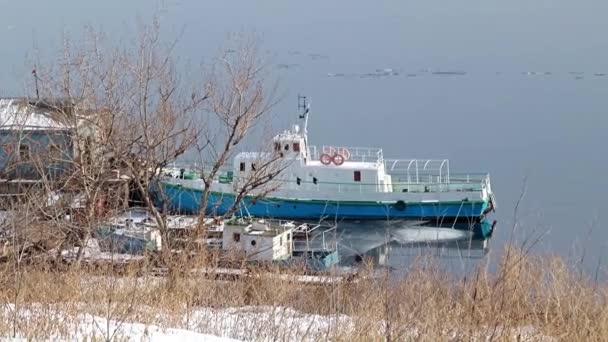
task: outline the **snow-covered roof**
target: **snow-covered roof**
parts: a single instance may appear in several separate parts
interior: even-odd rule
[[[4,130],[8,129],[15,130],[69,130],[69,126],[52,118],[52,113],[46,109],[35,106],[22,99],[0,99],[0,130]]]

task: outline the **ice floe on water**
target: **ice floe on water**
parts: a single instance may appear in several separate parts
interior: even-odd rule
[[[401,69],[387,68],[378,68],[372,71],[360,73],[326,73],[327,77],[348,77],[369,78],[379,78],[395,76],[399,76],[401,73]]]
[[[329,58],[329,56],[321,54],[316,53],[312,53],[307,55],[313,60],[328,60]]]
[[[288,63],[281,63],[276,66],[280,69],[292,69],[300,66],[300,64],[294,63],[286,64]]]
[[[536,71],[525,71],[527,72],[522,72],[523,75],[530,76],[549,76],[553,74],[552,72],[546,71],[542,72]]]
[[[468,74],[464,71],[434,71],[430,74],[444,76],[460,76]]]

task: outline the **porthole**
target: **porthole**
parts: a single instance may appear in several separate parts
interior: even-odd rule
[[[394,209],[398,210],[399,211],[404,211],[406,208],[406,203],[404,201],[400,200],[393,205]]]

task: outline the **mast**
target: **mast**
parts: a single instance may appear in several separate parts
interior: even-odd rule
[[[38,100],[40,99],[39,95],[38,78],[36,70],[37,69],[33,69],[32,72],[32,74],[35,80],[35,81],[36,99]]]
[[[307,97],[305,96],[298,95],[298,108],[301,112],[299,115],[299,119],[304,120],[304,125],[303,130],[305,137],[307,136],[308,116],[310,109],[310,104],[307,104]]]
[[[298,95],[298,109],[300,110],[299,119],[304,121],[303,128],[302,132],[304,141],[305,160],[310,154],[307,138],[308,130],[307,132],[308,120],[308,116],[310,109],[310,104],[307,104],[306,100],[307,100],[306,96]]]

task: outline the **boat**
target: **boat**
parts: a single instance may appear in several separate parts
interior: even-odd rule
[[[286,221],[270,219],[259,219],[250,217],[240,218],[234,217],[225,221],[222,242],[222,251],[241,253],[250,262],[273,262],[285,266],[298,266],[310,271],[324,271],[338,265],[340,261],[337,241],[335,237],[336,227],[327,227],[320,224],[296,223],[292,221]]]
[[[149,209],[145,207],[131,207],[101,223],[94,231],[94,235],[103,251],[110,251],[123,254],[142,254],[147,251],[160,251],[164,243],[172,249],[181,248],[192,242],[202,246],[221,248],[223,225],[223,221],[218,221],[207,217],[204,222],[205,230],[205,236],[192,238],[197,226],[197,216],[168,215],[165,222],[168,240],[163,241],[157,223]]]
[[[224,227],[222,241],[222,249],[227,252],[231,251],[244,254],[248,261],[275,261],[286,260],[291,257],[293,245],[293,231],[295,226],[289,223],[283,224],[273,224],[263,219],[246,219],[234,218],[224,222]]]
[[[283,219],[307,220],[318,221],[323,219],[340,220],[389,220],[396,219],[431,220],[444,224],[454,222],[479,222],[497,206],[488,173],[464,174],[451,173],[449,160],[415,159],[386,159],[381,148],[325,146],[319,147],[309,145],[308,128],[310,105],[306,105],[304,97],[304,104],[300,103],[299,122],[290,129],[275,135],[270,142],[271,148],[265,152],[242,152],[235,155],[232,167],[214,180],[210,190],[206,210],[211,215],[224,215],[235,203],[235,192],[243,182],[257,171],[256,167],[268,160],[278,160],[282,171],[263,187],[252,191],[238,203],[236,215]],[[160,183],[171,208],[181,212],[199,212],[204,184],[195,168],[176,168],[163,171]]]

